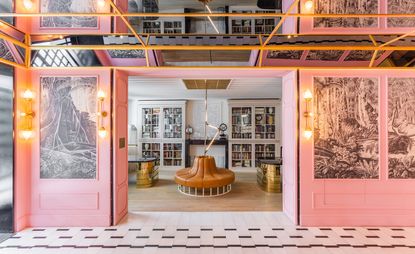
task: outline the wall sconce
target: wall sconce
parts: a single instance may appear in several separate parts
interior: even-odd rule
[[[20,115],[23,119],[24,123],[24,126],[20,132],[21,137],[27,140],[33,137],[33,126],[32,122],[35,115],[34,111],[33,110],[32,105],[34,97],[35,97],[34,94],[31,90],[27,90],[23,92],[22,97],[24,99],[25,103],[24,110],[20,114]]]
[[[34,5],[32,0],[23,0],[23,5],[26,10],[30,10],[33,8],[33,4]]]
[[[104,10],[106,6],[106,0],[97,0],[96,2],[98,11],[100,12],[104,11]]]
[[[99,120],[98,118],[99,123],[98,128],[98,134],[101,138],[105,138],[107,135],[107,131],[103,125],[104,125],[103,121],[106,116],[108,115],[106,111],[103,110],[103,105],[106,95],[104,91],[100,90],[97,92],[98,104],[98,113],[97,113]]]
[[[314,3],[313,0],[307,0],[304,4],[304,6],[305,12],[310,13],[312,12],[314,7]]]
[[[304,114],[305,122],[305,128],[303,133],[304,137],[308,140],[312,138],[313,132],[310,121],[313,114],[310,112],[311,108],[312,94],[310,90],[306,90],[304,94],[304,98],[306,105]]]

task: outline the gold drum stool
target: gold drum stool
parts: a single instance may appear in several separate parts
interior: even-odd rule
[[[260,160],[260,166],[257,170],[257,182],[262,189],[267,192],[281,193],[282,191],[281,168],[281,161],[279,160]]]
[[[144,158],[136,160],[130,161],[129,162],[129,172],[136,173],[136,188],[147,188],[152,186],[158,181],[159,175],[158,166],[156,166],[156,163],[157,159],[155,158]]]

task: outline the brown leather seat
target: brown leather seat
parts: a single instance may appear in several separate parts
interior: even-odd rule
[[[235,175],[231,170],[223,168],[217,168],[215,162],[214,157],[208,156],[199,156],[195,158],[194,163],[192,168],[185,168],[177,171],[175,177],[175,182],[180,185],[188,187],[197,188],[212,188],[225,186],[233,183],[235,179]]]

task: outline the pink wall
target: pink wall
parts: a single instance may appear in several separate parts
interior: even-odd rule
[[[128,212],[128,136],[127,132],[128,116],[128,74],[121,71],[115,71],[114,75],[113,98],[113,134],[113,154],[114,162],[113,175],[114,173],[113,182],[114,182],[113,187],[113,201],[114,213],[113,224],[118,224],[121,220]],[[121,142],[123,138],[124,142]]]
[[[297,146],[297,127],[298,123],[297,112],[297,72],[293,71],[283,77],[282,90],[282,110],[281,114],[282,118],[282,144],[283,174],[283,212],[289,217],[293,223],[297,223],[298,215],[298,207],[297,202],[298,198],[297,187],[297,169],[298,165]]]
[[[31,196],[30,196],[32,184],[30,175],[31,163],[30,156],[31,158],[31,141],[27,141],[19,137],[18,132],[22,128],[19,116],[19,113],[23,111],[25,106],[24,102],[21,98],[21,96],[26,89],[31,89],[31,82],[28,80],[30,75],[29,71],[19,68],[15,68],[15,74],[14,78],[15,82],[15,103],[16,107],[15,124],[15,137],[14,135],[15,142],[14,165],[14,204],[15,230],[19,231],[29,226],[30,224],[30,214]]]
[[[34,120],[33,125],[35,136],[32,140],[26,141],[17,138],[16,153],[16,198],[17,204],[16,209],[17,221],[16,229],[20,230],[27,226],[110,226],[111,207],[110,202],[111,197],[110,184],[110,136],[104,139],[97,137],[98,147],[97,154],[98,162],[96,179],[40,179],[39,111],[39,98],[40,92],[39,81],[41,76],[98,76],[99,88],[104,90],[107,95],[111,95],[110,84],[110,71],[96,70],[83,71],[79,70],[49,71],[31,71],[27,82],[20,81],[20,74],[17,81],[17,92],[23,90],[29,84],[35,93],[34,110],[37,115]],[[104,109],[110,111],[110,97],[104,102]],[[108,116],[104,121],[109,130],[110,120]],[[18,75],[23,71],[18,70]],[[26,160],[20,159],[26,157]]]
[[[387,92],[387,77],[415,77],[415,72],[408,70],[382,70],[329,70],[325,71],[303,70],[300,74],[300,85],[299,94],[301,95],[308,89],[313,92],[313,77],[370,77],[379,79],[379,127],[380,135],[379,142],[380,170],[379,179],[314,179],[313,158],[313,140],[307,140],[300,134],[300,142],[300,224],[306,226],[361,226],[365,225],[388,226],[415,226],[415,189],[414,180],[396,179],[388,179],[388,145],[387,112],[388,103]],[[300,120],[301,132],[305,127],[305,122],[302,114],[305,108],[305,103],[300,96]]]

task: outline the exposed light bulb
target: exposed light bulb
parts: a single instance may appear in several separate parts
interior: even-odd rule
[[[100,127],[98,133],[98,134],[101,138],[105,138],[107,136],[107,132],[105,128],[104,127]]]
[[[30,10],[32,9],[34,4],[33,4],[32,0],[23,0],[23,6],[24,6],[26,10]]]
[[[313,1],[311,0],[307,0],[304,5],[305,9],[308,11],[312,10],[314,5]]]
[[[26,140],[31,139],[33,136],[33,130],[28,129],[26,130],[22,130],[20,133],[21,137]]]
[[[106,96],[105,92],[103,90],[99,90],[97,93],[97,98],[101,100],[103,100]]]
[[[305,100],[311,100],[313,96],[310,90],[306,90],[304,93],[304,95],[303,95]]]
[[[313,135],[313,131],[310,129],[308,128],[304,130],[303,135],[307,140],[311,139],[312,135]]]
[[[34,98],[34,93],[30,90],[28,89],[24,91],[22,95],[23,98],[29,100],[35,99]]]
[[[60,35],[59,38],[62,39],[65,37],[62,35]]]

